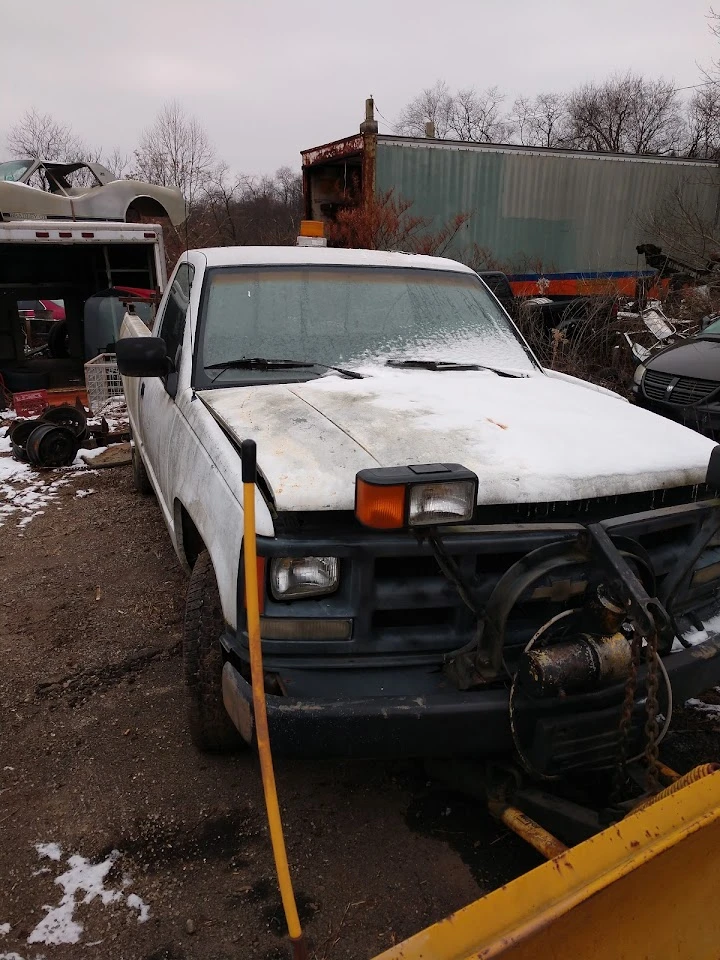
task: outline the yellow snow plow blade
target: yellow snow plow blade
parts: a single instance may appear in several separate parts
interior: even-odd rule
[[[720,913],[717,890],[720,849],[720,772],[713,773],[630,815],[618,823],[389,950],[375,960],[485,960],[499,956],[507,960],[619,960],[716,960],[720,954]]]

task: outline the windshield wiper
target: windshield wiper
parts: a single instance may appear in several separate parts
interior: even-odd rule
[[[470,362],[466,363],[450,361],[390,359],[386,361],[386,365],[394,367],[416,369],[424,369],[436,371],[478,371],[482,370],[492,372],[500,376],[511,378],[522,378],[528,376],[525,374],[510,372],[488,366]]]
[[[210,370],[215,369],[221,372],[228,369],[241,369],[268,371],[292,369],[319,368],[336,371],[347,377],[359,379],[363,378],[361,373],[330,365],[314,362],[285,359],[271,359],[259,357],[244,357],[238,359],[223,361],[205,365],[204,370]]]
[[[258,357],[250,358],[244,357],[238,359],[223,361],[206,365],[204,369],[251,369],[270,370],[290,368],[309,368],[316,365],[310,362],[276,359],[269,359]]]

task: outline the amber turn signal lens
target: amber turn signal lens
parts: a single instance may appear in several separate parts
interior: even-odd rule
[[[299,236],[308,237],[320,238],[324,237],[324,224],[322,221],[302,220],[300,225]]]
[[[402,485],[371,485],[358,477],[356,492],[356,506],[355,511],[357,519],[365,526],[377,529],[401,529],[405,524],[406,487]]]

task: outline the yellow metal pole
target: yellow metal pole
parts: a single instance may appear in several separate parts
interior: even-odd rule
[[[661,778],[669,783],[672,783],[680,778],[680,774],[660,761],[657,762],[657,772]]]
[[[260,631],[257,568],[255,513],[256,469],[256,446],[254,441],[246,440],[241,444],[244,518],[244,534],[243,545],[247,620],[255,727],[269,829],[281,897],[295,960],[306,960],[308,954],[299,919],[289,868],[274,774],[267,717]]]
[[[503,806],[497,814],[502,822],[514,832],[532,846],[543,856],[550,860],[567,851],[568,847],[531,818],[515,807],[509,806]]]

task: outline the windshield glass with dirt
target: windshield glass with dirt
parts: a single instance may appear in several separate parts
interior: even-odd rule
[[[477,364],[529,374],[538,368],[522,340],[476,276],[459,272],[373,267],[293,267],[219,268],[208,270],[201,306],[199,348],[196,366],[196,385],[241,383],[287,379],[287,370],[213,369],[226,362],[246,358],[282,359],[321,365],[359,369],[401,359]],[[317,375],[308,370],[306,377]]]

